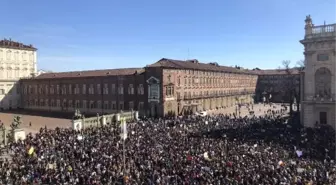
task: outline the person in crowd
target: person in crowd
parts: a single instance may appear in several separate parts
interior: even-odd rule
[[[335,184],[336,177],[335,154],[335,133],[332,129],[320,128],[303,128],[296,124],[295,118],[288,120],[281,116],[282,111],[268,111],[268,115],[262,116],[237,117],[232,115],[218,115],[202,117],[191,116],[185,117],[153,119],[147,118],[127,124],[127,138],[123,140],[120,134],[121,130],[119,124],[110,124],[100,127],[92,127],[77,131],[73,129],[57,128],[53,131],[43,127],[36,135],[29,134],[24,141],[9,144],[11,159],[0,162],[0,184],[42,184],[101,185],[118,184],[141,185],[265,185],[288,184]]]

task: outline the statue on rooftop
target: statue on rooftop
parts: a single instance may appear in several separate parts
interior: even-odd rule
[[[305,21],[306,25],[310,25],[311,26],[312,24],[312,20],[310,15],[306,16],[306,17]]]

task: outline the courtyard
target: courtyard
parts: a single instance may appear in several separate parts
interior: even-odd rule
[[[69,119],[55,118],[50,117],[36,116],[24,114],[6,113],[1,112],[0,115],[0,120],[6,127],[10,127],[10,124],[13,122],[14,116],[21,116],[22,125],[19,127],[24,129],[26,133],[26,134],[31,133],[37,133],[41,127],[45,128],[45,126],[49,129],[55,129],[56,127],[65,128],[71,127],[71,120]],[[28,125],[31,123],[31,126]]]

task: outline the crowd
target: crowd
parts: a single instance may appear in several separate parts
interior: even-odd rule
[[[335,154],[335,134],[333,130],[324,128],[305,129],[295,124],[295,120],[288,120],[279,116],[280,112],[270,111],[268,115],[261,117],[238,117],[231,115],[221,115],[202,117],[193,117],[195,116],[160,119],[143,119],[134,123],[127,124],[127,137],[124,141],[120,135],[121,130],[118,125],[112,124],[97,128],[88,128],[81,131],[59,128],[52,130],[43,127],[37,135],[27,135],[26,140],[10,144],[8,151],[12,156],[11,161],[0,161],[0,184],[55,184],[100,185],[119,184],[142,185],[263,185],[290,184],[335,184],[336,177]]]

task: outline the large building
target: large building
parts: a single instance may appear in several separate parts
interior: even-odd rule
[[[20,88],[18,82],[19,78],[33,76],[36,72],[36,68],[37,62],[36,49],[31,45],[25,45],[21,43],[10,40],[5,39],[0,41],[0,110],[6,109],[10,109],[20,107]]]
[[[335,46],[336,36],[336,24],[314,26],[311,17],[307,15],[305,22],[305,35],[304,39],[300,41],[304,46],[305,66],[304,72],[302,76],[303,80],[301,94],[303,98],[302,105],[301,119],[304,125],[308,127],[313,127],[316,123],[321,124],[328,124],[335,128],[335,75],[335,54],[336,50]]]
[[[21,80],[22,97],[21,102],[23,108],[33,110],[53,111],[62,112],[73,112],[76,108],[87,114],[98,114],[117,112],[128,110],[139,110],[142,115],[152,116],[179,115],[203,110],[218,109],[237,105],[243,103],[252,103],[258,76],[252,71],[239,69],[230,67],[220,66],[216,63],[201,63],[196,60],[190,60],[186,61],[166,59],[164,58],[155,63],[139,69],[121,69],[90,71],[67,72],[59,73],[45,73],[35,77]]]
[[[256,102],[261,102],[286,103],[290,103],[291,99],[289,93],[291,91],[293,92],[292,97],[292,102],[295,96],[295,100],[300,100],[300,70],[295,68],[292,69],[287,69],[265,70],[255,69],[254,71],[258,74],[258,78],[256,90],[255,97]]]
[[[143,110],[146,99],[145,92],[145,88],[144,70],[140,68],[130,68],[126,69],[121,69],[81,71],[54,73],[43,73],[33,78],[21,79],[22,95],[21,104],[24,109],[56,112],[73,113],[77,108],[86,115],[91,114],[101,114],[119,112],[123,110]]]

